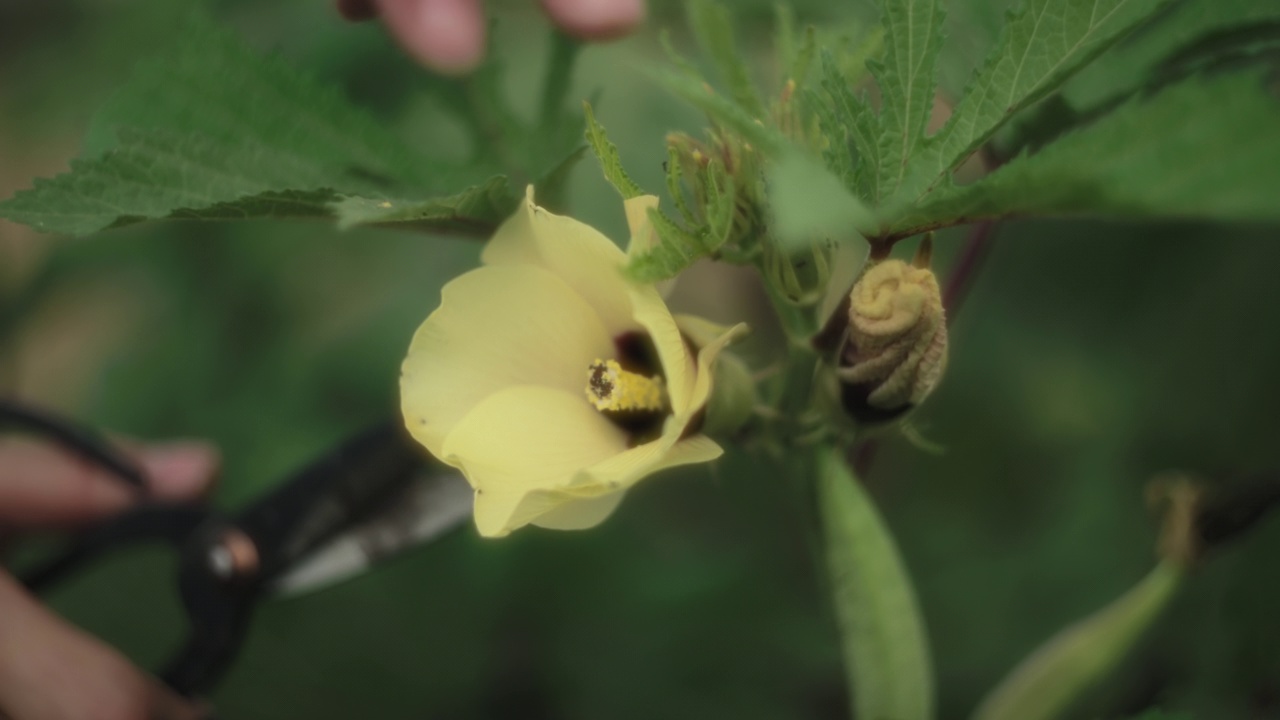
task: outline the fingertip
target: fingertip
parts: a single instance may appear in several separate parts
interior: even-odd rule
[[[221,464],[221,457],[216,448],[207,443],[195,441],[178,441],[159,445],[147,446],[138,451],[138,460],[147,476],[152,495],[158,499],[167,500],[184,500],[199,498],[210,488]]]
[[[390,31],[409,54],[429,68],[443,74],[460,75],[474,70],[482,61],[485,49],[485,21],[480,0],[377,0],[378,7]]]
[[[584,40],[610,40],[629,34],[643,23],[646,13],[646,0],[540,0],[548,15],[557,26],[568,34]]]

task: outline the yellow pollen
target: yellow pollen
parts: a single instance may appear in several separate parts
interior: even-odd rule
[[[662,411],[668,404],[662,377],[649,377],[624,370],[617,361],[596,359],[588,368],[586,392],[587,398],[597,410],[625,412]]]

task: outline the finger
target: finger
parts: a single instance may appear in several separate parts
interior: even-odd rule
[[[119,511],[136,499],[135,493],[121,481],[95,465],[50,445],[24,439],[0,441],[0,525],[15,529],[76,524]],[[204,443],[179,442],[170,444],[134,447],[128,452],[146,475],[150,497],[163,500],[195,499],[208,490],[216,474],[220,460],[216,449]]]
[[[485,51],[485,21],[480,0],[375,0],[379,11],[391,33],[410,54],[428,67],[444,74],[465,74],[479,65]]]
[[[75,629],[40,605],[8,576],[0,572],[0,717],[8,716],[16,720],[76,720],[87,718],[102,720],[195,720],[200,714],[195,708],[134,667],[118,653]]]
[[[566,33],[585,40],[610,40],[627,34],[635,29],[644,21],[646,8],[644,0],[541,0],[542,6],[553,22]]]

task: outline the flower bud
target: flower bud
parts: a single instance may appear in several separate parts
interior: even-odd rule
[[[758,399],[755,382],[746,363],[734,353],[724,352],[718,358],[715,370],[715,380],[706,410],[706,419],[701,431],[711,437],[729,437],[741,430],[753,416]]]
[[[930,267],[932,243],[926,236],[912,263],[890,259],[869,265],[850,292],[847,334],[839,355],[838,376],[841,382],[841,400],[847,412],[861,423],[881,423],[900,417],[925,399],[941,379],[947,360],[947,331],[939,284]]]
[[[669,190],[674,197],[684,192],[680,185],[687,189],[693,202],[690,210],[702,221],[707,221],[706,211],[714,198],[724,195],[726,186],[731,184],[734,205],[726,242],[730,245],[748,245],[763,229],[762,161],[758,153],[740,137],[717,130],[711,132],[707,141],[700,141],[684,133],[674,132],[666,135],[669,157],[668,178]]]
[[[752,419],[758,400],[755,381],[746,363],[732,352],[718,350],[714,362],[707,368],[714,379],[707,403],[692,427],[698,431],[712,437],[727,438],[740,431]],[[722,344],[719,339],[725,337],[728,331],[736,338],[747,333],[745,326],[735,330],[694,316],[680,314],[675,316],[684,340],[690,347],[703,348],[713,344]]]

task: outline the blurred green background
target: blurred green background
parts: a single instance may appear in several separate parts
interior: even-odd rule
[[[954,327],[950,374],[914,422],[946,452],[930,455],[899,439],[886,441],[867,481],[894,529],[916,580],[934,649],[942,718],[960,718],[1026,653],[1058,628],[1114,599],[1152,566],[1156,522],[1143,504],[1143,486],[1154,473],[1179,467],[1218,482],[1279,465],[1280,251],[1275,228],[1190,224],[1111,224],[1044,221],[1007,222]],[[733,452],[720,466],[672,473],[640,485],[613,519],[590,533],[523,531],[503,541],[481,541],[470,528],[324,592],[265,604],[255,619],[246,649],[213,699],[227,718],[839,718],[848,715],[835,625],[810,551],[808,517],[791,509],[784,479],[762,475],[748,457]],[[397,368],[414,328],[438,302],[440,285],[477,262],[478,242],[369,229],[340,233],[322,224],[176,224],[136,226],[80,241],[46,237],[0,220],[0,393],[41,402],[114,431],[146,438],[208,437],[223,447],[227,463],[216,501],[230,508],[247,500],[344,435],[394,410]],[[1119,717],[1154,704],[1210,719],[1280,718],[1280,521],[1272,521],[1206,563],[1123,672],[1079,709],[1078,717]],[[141,56],[173,35],[180,4],[117,0],[0,0],[0,198],[67,167],[94,110]],[[433,81],[400,55],[376,25],[349,26],[322,0],[224,0],[215,11],[263,50],[275,50],[344,90],[426,147],[449,148],[460,135],[432,93]],[[671,129],[700,132],[700,118],[645,80],[638,68],[661,59],[656,29],[668,25],[687,48],[678,2],[658,2],[645,33],[584,52],[573,97],[602,90],[599,116],[642,186],[661,187],[662,137]],[[161,661],[183,628],[165,552],[140,550],[111,559],[51,597],[55,608],[149,667]],[[530,2],[491,2],[512,98],[530,110],[548,37]],[[992,39],[1004,2],[955,0],[942,80],[954,94]],[[574,214],[619,238],[624,224],[618,199],[588,160],[573,175]],[[757,296],[738,279],[713,278],[682,301],[723,320],[747,316],[769,336]],[[739,2],[743,42],[767,69],[770,3]],[[870,16],[866,5],[810,0],[796,4],[801,19],[834,29]],[[1082,76],[1071,90],[1088,96],[1127,72],[1119,59]],[[958,230],[939,237],[944,270],[964,239]],[[1149,33],[1133,38],[1129,57],[1140,56]]]

